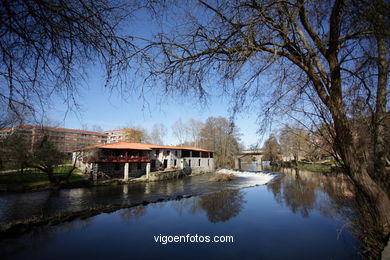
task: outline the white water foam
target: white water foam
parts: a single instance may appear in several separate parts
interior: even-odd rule
[[[262,172],[258,172],[240,171],[236,171],[228,169],[221,169],[216,172],[218,174],[232,174],[241,179],[242,179],[251,186],[263,185],[268,183],[276,177],[276,175],[274,174]]]

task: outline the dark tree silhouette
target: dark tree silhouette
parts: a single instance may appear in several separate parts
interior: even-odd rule
[[[0,70],[1,83],[0,104],[4,108],[20,117],[28,111],[33,113],[45,109],[53,95],[57,95],[70,106],[77,103],[75,98],[80,80],[85,78],[85,65],[98,61],[106,68],[106,83],[118,84],[124,78],[119,73],[130,65],[119,62],[132,53],[132,46],[129,40],[119,36],[118,31],[119,25],[131,14],[132,6],[122,1],[105,1],[101,0],[93,1],[69,1],[51,0],[29,1],[18,0],[12,1],[5,0],[0,2],[0,57],[1,61]]]
[[[358,188],[372,203],[372,209],[385,239],[390,233],[390,205],[389,192],[382,183],[389,179],[385,167],[386,159],[385,134],[388,130],[385,123],[387,103],[389,38],[389,2],[381,0],[369,1],[340,0],[328,1],[275,1],[271,0],[251,1],[198,1],[179,2],[175,8],[176,12],[188,19],[169,31],[169,27],[157,36],[158,40],[150,41],[145,50],[152,51],[154,63],[151,67],[151,78],[160,81],[163,76],[167,91],[180,89],[184,93],[195,93],[202,97],[217,86],[234,98],[233,112],[237,111],[257,102],[265,104],[259,114],[264,115],[266,120],[271,120],[275,111],[312,125],[316,128],[325,130],[324,136],[329,137],[333,150],[333,155]],[[353,127],[354,118],[351,112],[357,109],[361,104],[360,116],[371,117],[370,131],[366,133],[372,140],[367,148],[371,155],[369,161],[361,158],[356,147],[359,142]],[[261,74],[275,79],[268,84],[264,84]],[[267,100],[264,99],[264,93],[269,94]]]

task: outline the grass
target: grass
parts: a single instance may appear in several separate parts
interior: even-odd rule
[[[329,164],[299,164],[297,169],[304,170],[315,172],[326,172],[324,173],[332,172],[333,170],[331,165]]]
[[[43,188],[49,186],[50,183],[48,179],[47,174],[39,170],[33,169],[27,169],[23,173],[17,172],[6,173],[0,174],[0,191],[24,191],[38,189]],[[71,175],[69,179],[69,184],[74,185],[84,183],[85,179],[77,173],[82,172],[78,169],[75,169]],[[69,168],[69,166],[62,166],[55,169],[55,176],[64,176]]]
[[[234,174],[217,174],[215,175],[209,179],[209,181],[214,182],[222,182],[231,181],[236,178],[235,177]]]

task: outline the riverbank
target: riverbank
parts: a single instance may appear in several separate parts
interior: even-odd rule
[[[0,216],[1,223],[0,228],[0,238],[6,238],[20,235],[41,226],[50,226],[78,219],[83,219],[103,213],[107,213],[126,208],[130,208],[151,203],[155,203],[164,201],[177,200],[210,193],[256,186],[268,183],[271,179],[280,177],[279,175],[273,174],[259,174],[259,177],[255,178],[253,173],[248,173],[248,176],[241,175],[227,183],[215,183],[210,181],[210,177],[215,173],[200,174],[195,175],[171,180],[166,180],[151,182],[136,182],[119,185],[112,185],[113,183],[88,188],[72,189],[64,189],[53,193],[49,191],[27,194],[13,194],[0,196],[0,209],[6,216]],[[19,212],[16,212],[19,207],[14,205],[19,202],[27,208]],[[269,179],[265,180],[263,175],[269,175]],[[28,204],[23,203],[26,199],[30,200]]]
[[[23,221],[13,221],[6,224],[0,226],[0,239],[14,238],[23,235],[23,234],[31,231],[35,228],[43,226],[52,226],[71,221],[78,219],[84,219],[92,217],[98,215],[102,213],[110,213],[122,209],[130,208],[140,206],[145,206],[152,203],[156,203],[166,201],[179,200],[185,198],[189,198],[193,196],[192,194],[184,195],[185,196],[180,195],[169,197],[163,197],[150,201],[145,201],[134,203],[128,205],[116,204],[85,209],[75,212],[71,212],[57,215],[53,216],[46,216],[42,215],[38,217],[34,217]]]
[[[283,176],[271,184],[246,189],[242,188],[252,185],[254,181],[239,177],[227,183],[215,183],[209,181],[210,175],[204,175],[167,181],[151,182],[145,184],[121,185],[83,189],[62,190],[50,197],[48,192],[0,197],[1,205],[8,203],[7,207],[0,208],[0,216],[0,220],[15,219],[22,213],[16,210],[23,205],[26,197],[35,205],[24,205],[34,211],[28,215],[42,215],[37,208],[42,208],[46,216],[53,216],[51,225],[47,224],[32,227],[30,232],[15,238],[5,238],[1,240],[0,249],[3,259],[49,259],[55,254],[61,259],[83,258],[88,259],[105,258],[126,259],[130,254],[132,258],[147,259],[162,255],[173,259],[188,255],[188,259],[212,258],[237,259],[241,258],[252,259],[315,259],[319,256],[324,259],[355,259],[360,257],[361,246],[350,229],[350,213],[354,213],[352,200],[343,196],[343,187],[339,186],[340,177],[330,176],[302,171],[298,174],[286,169]],[[188,242],[175,243],[164,240],[156,241],[156,237],[163,239],[177,234],[182,235],[210,237],[212,243]],[[212,242],[213,236],[228,236],[234,238],[234,242],[229,244]],[[91,216],[94,209],[109,212]],[[70,219],[59,224],[54,216],[61,217],[61,221]],[[78,213],[65,214],[61,212],[71,210]],[[115,210],[114,206],[124,208]],[[23,208],[24,213],[30,209]],[[7,216],[1,216],[8,211]]]
[[[277,165],[284,168],[292,168],[300,170],[304,170],[314,172],[324,173],[339,172],[341,171],[340,167],[336,166],[333,162],[300,162],[294,162],[289,161],[285,162],[280,162],[280,165]]]
[[[50,183],[47,174],[39,170],[29,169],[22,173],[18,172],[14,172],[4,173],[0,174],[0,192],[25,192],[40,191],[50,189]],[[67,188],[71,188],[86,187],[92,184],[82,175],[80,170],[76,169],[69,178],[68,182],[64,183],[62,187]],[[55,176],[60,177],[65,177],[67,171],[67,167],[59,167],[55,172]]]
[[[149,178],[144,175],[138,178],[133,178],[126,181],[117,178],[108,180],[91,181],[87,176],[83,175],[79,169],[76,169],[70,177],[68,182],[62,184],[60,187],[66,189],[99,186],[116,185],[151,182],[181,178],[185,176],[193,176],[205,174],[206,172],[189,173],[182,170],[175,170],[177,169],[170,170],[151,172]],[[18,193],[34,192],[41,191],[50,190],[50,183],[46,174],[43,171],[27,169],[22,173],[14,171],[0,174],[0,192],[7,193],[13,192]],[[62,177],[66,171],[61,166],[55,174]]]

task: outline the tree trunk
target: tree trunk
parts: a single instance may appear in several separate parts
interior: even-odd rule
[[[373,206],[374,214],[378,228],[381,232],[384,238],[388,237],[390,233],[390,200],[388,195],[382,188],[369,174],[367,169],[367,165],[364,165],[364,162],[359,161],[358,157],[356,154],[352,139],[352,132],[347,123],[347,118],[337,118],[336,116],[335,121],[336,141],[335,145],[338,153],[341,157],[344,164],[345,171],[351,178],[360,192],[364,193]]]
[[[76,168],[75,163],[74,163],[71,168],[70,168],[65,176],[65,179],[64,179],[67,184],[69,184],[69,180],[71,176],[71,175]]]
[[[378,75],[376,99],[376,106],[373,125],[374,129],[373,139],[374,143],[374,179],[382,183],[383,188],[389,189],[388,178],[385,173],[386,159],[386,152],[385,134],[386,128],[385,123],[387,99],[387,91],[386,91],[388,76],[388,65],[387,56],[389,51],[386,33],[387,24],[386,26],[384,15],[382,14],[384,6],[382,0],[374,1],[374,13],[377,15],[374,23],[375,33],[375,37],[377,41],[378,56],[377,61],[378,71]]]
[[[45,171],[48,177],[50,183],[50,187],[52,190],[56,190],[60,189],[61,185],[61,178],[54,176],[54,172],[53,169],[46,169],[46,171]]]
[[[367,163],[360,161],[355,148],[352,129],[349,120],[346,115],[344,107],[342,87],[342,81],[340,67],[340,63],[338,59],[340,31],[341,7],[344,1],[336,1],[333,8],[330,20],[329,47],[327,51],[327,58],[330,70],[330,89],[329,93],[330,99],[323,97],[319,91],[322,89],[320,85],[316,86],[317,93],[329,110],[333,118],[336,136],[334,142],[334,150],[341,158],[343,164],[344,170],[350,177],[358,188],[372,204],[373,212],[376,219],[375,223],[382,234],[384,238],[388,238],[390,231],[390,200],[388,195],[378,180],[374,179],[370,176]],[[383,60],[378,62],[378,81],[377,106],[379,118],[386,112],[386,91],[387,75],[387,67],[383,67],[387,61],[386,56],[388,50],[385,45],[386,41],[382,42],[377,36],[378,51]],[[384,130],[379,123],[376,129],[377,134],[374,141],[379,145],[376,151],[381,158],[375,159],[377,165],[373,166],[378,168],[374,170],[379,176],[385,176],[384,159]],[[383,18],[379,17],[382,20],[379,25],[380,30],[384,29]],[[376,4],[381,3],[382,0],[377,0]],[[378,35],[384,36],[384,34],[380,33]],[[379,75],[381,71],[383,75]],[[378,8],[377,12],[380,12]]]

